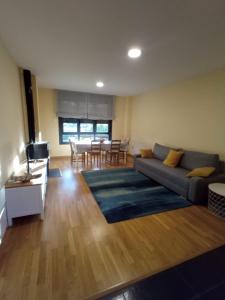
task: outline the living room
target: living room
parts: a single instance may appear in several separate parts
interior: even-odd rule
[[[0,13],[0,122],[1,126],[0,161],[0,299],[224,299],[225,291],[225,187],[225,72],[224,13],[225,5],[223,1],[169,1],[75,1],[18,1],[3,1]]]

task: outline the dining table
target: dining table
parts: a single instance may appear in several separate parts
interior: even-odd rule
[[[75,151],[75,152],[79,154],[82,153],[87,152],[91,150],[91,140],[85,140],[81,141],[72,141],[74,145]],[[111,146],[111,140],[104,140],[106,141],[102,142],[101,147],[102,151],[105,151],[110,150]],[[126,147],[126,143],[122,141],[121,142],[121,149],[125,148]]]

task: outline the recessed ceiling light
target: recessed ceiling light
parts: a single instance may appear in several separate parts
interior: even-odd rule
[[[130,58],[136,58],[140,57],[142,52],[140,48],[131,48],[130,50],[129,48],[128,55]]]
[[[98,81],[96,84],[96,86],[100,88],[104,86],[104,83],[102,81]]]

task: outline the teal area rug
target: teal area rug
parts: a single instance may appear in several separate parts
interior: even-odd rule
[[[105,217],[108,223],[112,223],[139,217],[147,215],[159,213],[165,211],[186,207],[191,205],[191,203],[179,195],[159,184],[132,168],[120,168],[116,169],[91,171],[83,171],[82,173],[101,210]]]

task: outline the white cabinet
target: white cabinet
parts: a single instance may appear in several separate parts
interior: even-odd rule
[[[45,199],[47,180],[47,159],[39,163],[30,163],[30,169],[32,174],[41,174],[41,177],[34,179],[27,183],[16,183],[8,182],[5,187],[6,199],[6,204],[8,224],[10,227],[12,224],[12,218],[36,214],[40,214],[43,220],[44,214]]]
[[[5,190],[3,186],[0,190],[0,244],[1,244],[3,237],[7,227],[7,218],[5,204]]]

